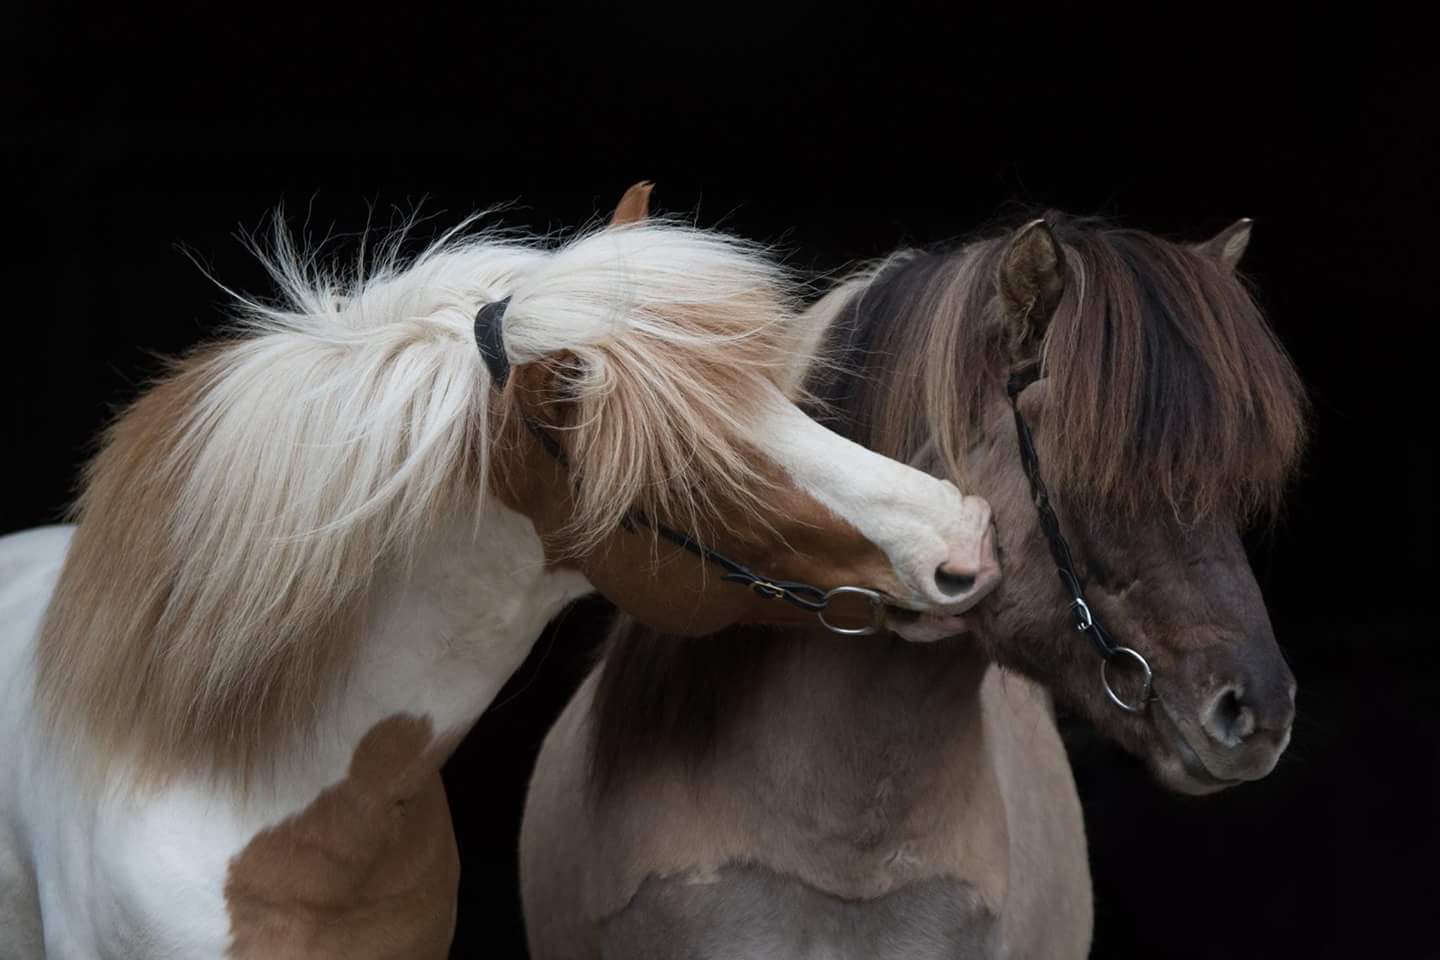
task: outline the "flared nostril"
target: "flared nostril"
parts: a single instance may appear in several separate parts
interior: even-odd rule
[[[975,586],[977,578],[975,574],[960,571],[948,564],[943,564],[936,569],[934,578],[938,589],[945,596],[954,598],[962,596],[972,590]]]
[[[1254,733],[1256,725],[1253,711],[1245,703],[1241,693],[1237,688],[1229,687],[1222,691],[1213,701],[1202,722],[1204,729],[1211,738],[1228,747],[1237,747]]]

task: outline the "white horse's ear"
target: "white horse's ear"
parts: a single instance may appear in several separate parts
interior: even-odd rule
[[[1253,223],[1250,218],[1242,218],[1220,232],[1209,240],[1194,246],[1195,251],[1215,261],[1227,272],[1233,272],[1247,248]]]
[[[649,215],[649,200],[654,184],[649,181],[641,181],[628,188],[620,200],[609,223],[611,227],[644,221]]]
[[[1029,360],[1036,354],[1065,286],[1065,261],[1059,242],[1044,218],[1031,221],[1018,229],[1011,239],[1000,264],[998,281],[1000,296],[1010,334],[1011,349],[1015,360]]]

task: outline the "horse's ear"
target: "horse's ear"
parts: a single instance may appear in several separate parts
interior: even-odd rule
[[[649,181],[641,181],[628,188],[618,203],[609,225],[613,227],[645,220],[649,215],[649,200],[654,184]]]
[[[1065,260],[1059,243],[1045,219],[1036,219],[1019,228],[1011,239],[1001,262],[999,272],[999,290],[1006,321],[1010,328],[1010,345],[1017,361],[1034,357],[1063,292],[1065,281]]]
[[[1195,251],[1215,261],[1228,272],[1233,272],[1247,248],[1253,223],[1250,218],[1242,218],[1223,230],[1208,241],[1195,245]]]

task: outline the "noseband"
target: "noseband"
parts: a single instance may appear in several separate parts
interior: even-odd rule
[[[635,532],[641,527],[650,528],[661,537],[725,571],[721,580],[748,587],[759,597],[769,600],[777,599],[814,613],[823,626],[835,633],[855,636],[875,634],[883,628],[885,619],[885,599],[879,592],[864,587],[840,586],[827,591],[810,584],[759,575],[746,566],[708,547],[690,535],[654,521],[639,512],[623,520],[624,529]],[[501,319],[511,299],[507,297],[480,307],[474,325],[476,344],[497,389],[503,387],[508,380],[511,368],[504,346]],[[832,598],[850,595],[865,597],[870,603],[870,623],[862,627],[852,628],[835,625],[826,620],[825,612]],[[538,420],[522,414],[523,423],[550,456],[565,468],[570,466],[568,455],[561,445]]]
[[[1060,578],[1071,598],[1070,609],[1074,615],[1076,631],[1087,634],[1102,657],[1100,673],[1103,688],[1111,701],[1126,711],[1142,713],[1153,695],[1153,671],[1144,656],[1132,648],[1117,644],[1094,616],[1084,596],[1083,586],[1075,570],[1070,549],[1061,531],[1040,473],[1038,458],[1030,430],[1019,409],[1017,396],[1029,385],[1039,379],[1039,363],[1028,365],[1012,373],[1007,384],[1007,393],[1012,407],[1019,444],[1021,463],[1028,480],[1041,527]],[[1117,694],[1108,678],[1107,668],[1113,661],[1126,656],[1138,665],[1144,676],[1137,701],[1127,701]]]

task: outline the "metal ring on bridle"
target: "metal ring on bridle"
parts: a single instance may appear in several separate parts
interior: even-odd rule
[[[1140,653],[1129,647],[1117,646],[1113,651],[1115,655],[1124,654],[1134,659],[1143,671],[1144,677],[1139,696],[1138,704],[1128,703],[1117,694],[1111,685],[1106,670],[1111,658],[1102,659],[1100,671],[1103,686],[1106,693],[1115,704],[1128,712],[1137,713],[1143,712],[1151,697],[1153,677],[1152,669],[1144,657]]]
[[[871,605],[871,623],[863,627],[855,628],[837,626],[826,620],[824,608],[816,610],[816,614],[821,623],[832,632],[845,635],[858,636],[875,634],[883,628],[885,620],[885,601],[883,595],[871,589],[851,586],[841,586],[829,590],[825,595],[825,601],[827,605],[832,598],[842,595],[858,595],[866,597]]]

